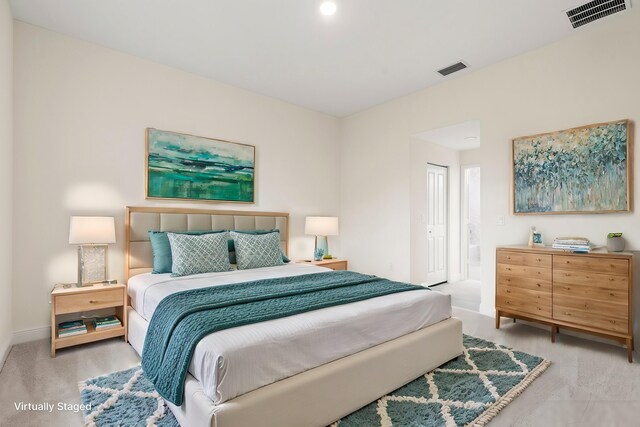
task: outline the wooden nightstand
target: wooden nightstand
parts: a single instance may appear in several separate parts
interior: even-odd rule
[[[327,260],[315,261],[309,261],[305,260],[301,261],[297,261],[300,263],[304,263],[330,268],[334,270],[347,270],[348,264],[347,260],[335,259],[325,259]]]
[[[126,286],[122,284],[97,284],[92,286],[80,287],[71,286],[67,288],[57,287],[51,293],[52,310],[51,315],[51,357],[55,357],[57,349],[73,346],[80,344],[121,336],[127,341],[127,299]],[[120,320],[123,326],[96,331],[91,320],[84,320],[88,330],[86,334],[77,335],[59,338],[58,333],[58,325],[61,321],[59,316],[78,313],[78,319],[81,312],[98,310],[107,308],[115,308],[115,314]]]

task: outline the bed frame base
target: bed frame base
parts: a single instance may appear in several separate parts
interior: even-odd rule
[[[463,353],[462,334],[462,322],[453,317],[418,331],[255,390],[216,406],[204,393],[200,384],[193,376],[187,375],[184,404],[180,407],[167,403],[182,427],[298,427],[311,426],[324,427]],[[129,314],[129,340],[134,348],[141,354],[148,323],[131,308]]]

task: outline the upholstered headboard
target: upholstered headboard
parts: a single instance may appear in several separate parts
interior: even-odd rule
[[[229,230],[251,230],[280,229],[282,250],[287,254],[288,246],[288,213],[268,212],[234,211],[175,208],[149,207],[127,207],[125,217],[125,279],[140,274],[152,271],[153,261],[151,246],[148,235],[148,230],[161,231],[174,231]]]

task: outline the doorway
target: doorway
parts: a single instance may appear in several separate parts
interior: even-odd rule
[[[441,165],[427,164],[427,197],[426,222],[427,244],[427,262],[426,285],[430,286],[446,282],[448,278],[448,210],[447,206],[448,200],[448,168]]]
[[[481,253],[480,249],[481,235],[480,197],[481,181],[481,173],[480,166],[476,165],[462,166],[462,234],[461,250],[463,271],[463,280],[477,281],[481,281]]]

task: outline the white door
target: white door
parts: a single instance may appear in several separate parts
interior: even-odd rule
[[[447,245],[448,235],[447,189],[448,175],[448,168],[429,164],[427,168],[427,219],[426,223],[427,243],[427,285],[432,285],[442,283],[447,281]]]

